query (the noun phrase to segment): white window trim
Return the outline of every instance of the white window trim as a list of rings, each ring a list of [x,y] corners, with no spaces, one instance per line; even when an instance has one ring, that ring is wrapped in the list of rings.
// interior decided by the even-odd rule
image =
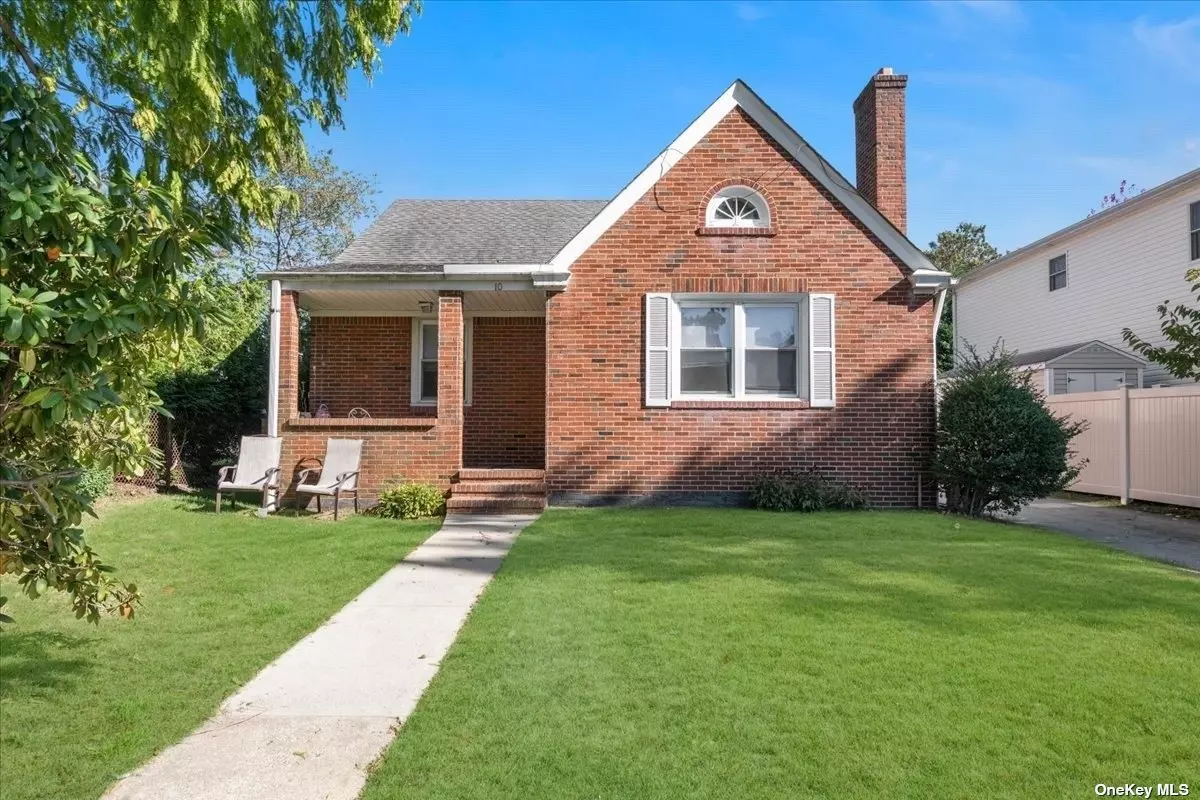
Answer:
[[[808,294],[752,294],[714,295],[713,294],[673,294],[670,312],[670,337],[671,402],[789,402],[808,403],[809,387],[809,366],[807,357],[809,337]],[[793,394],[745,392],[745,307],[750,306],[776,306],[795,305],[797,312],[797,392]],[[732,364],[732,392],[712,394],[686,393],[682,391],[681,380],[682,320],[681,309],[685,307],[707,307],[711,306],[730,306],[733,311],[731,334]]]
[[[421,338],[423,326],[431,323],[436,325],[439,321],[438,316],[420,316],[412,318],[410,358],[410,407],[437,407],[437,399],[422,399],[420,382]],[[473,317],[464,316],[464,406],[472,405],[473,381]]]
[[[1069,287],[1070,283],[1069,274],[1069,259],[1067,251],[1051,257],[1047,263],[1049,268],[1048,272],[1047,285],[1049,293],[1064,290]],[[1061,272],[1064,280],[1062,287],[1054,288],[1051,285],[1051,281],[1054,275],[1061,274],[1052,271],[1054,261],[1061,257],[1063,261],[1063,268]]]
[[[1200,233],[1200,226],[1193,227],[1193,208],[1200,208],[1200,200],[1187,204],[1187,217],[1189,233],[1187,241],[1187,246],[1189,259],[1189,263],[1200,260],[1200,252],[1193,256],[1192,251],[1192,241],[1193,237]]]
[[[705,226],[713,228],[767,228],[771,226],[770,209],[763,196],[758,192],[746,186],[738,185],[724,188],[715,193],[708,203],[705,214]],[[723,201],[733,197],[739,197],[749,200],[757,209],[759,216],[759,220],[732,220],[716,219],[715,214],[716,210]]]

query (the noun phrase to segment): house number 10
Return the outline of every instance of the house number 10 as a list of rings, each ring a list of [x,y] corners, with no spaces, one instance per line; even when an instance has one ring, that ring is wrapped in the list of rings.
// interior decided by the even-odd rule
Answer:
[[[503,283],[497,281],[494,285],[494,290],[497,291],[503,291]]]

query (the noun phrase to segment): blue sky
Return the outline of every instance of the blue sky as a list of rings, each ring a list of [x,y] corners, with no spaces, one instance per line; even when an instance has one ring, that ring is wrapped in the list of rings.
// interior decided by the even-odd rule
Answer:
[[[873,71],[886,64],[909,76],[908,115],[910,237],[924,247],[937,232],[965,220],[986,224],[993,243],[1006,251],[1083,217],[1124,178],[1146,189],[1200,165],[1200,2],[1061,4],[968,0],[912,3],[792,4],[762,1],[683,3],[476,3],[427,1],[410,34],[387,48],[373,84],[355,76],[345,108],[345,130],[310,134],[310,146],[331,150],[340,166],[377,176],[380,206],[397,197],[611,197],[737,77],[746,81],[834,165],[853,179],[852,101]]]

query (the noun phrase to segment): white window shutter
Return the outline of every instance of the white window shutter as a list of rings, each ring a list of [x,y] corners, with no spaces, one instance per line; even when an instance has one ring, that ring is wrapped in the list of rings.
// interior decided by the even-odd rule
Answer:
[[[645,295],[645,402],[647,406],[663,407],[669,406],[672,392],[670,382],[671,370],[670,347],[671,315],[672,297],[668,294],[652,294]]]
[[[831,407],[835,405],[835,343],[834,294],[809,294],[809,338],[810,404],[814,407]]]

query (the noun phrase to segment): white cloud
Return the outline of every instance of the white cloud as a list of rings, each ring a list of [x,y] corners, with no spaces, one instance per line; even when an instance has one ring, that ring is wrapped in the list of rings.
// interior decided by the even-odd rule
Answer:
[[[1132,34],[1136,42],[1152,56],[1182,70],[1192,70],[1200,65],[1200,14],[1180,21],[1156,24],[1140,17],[1133,25]]]

